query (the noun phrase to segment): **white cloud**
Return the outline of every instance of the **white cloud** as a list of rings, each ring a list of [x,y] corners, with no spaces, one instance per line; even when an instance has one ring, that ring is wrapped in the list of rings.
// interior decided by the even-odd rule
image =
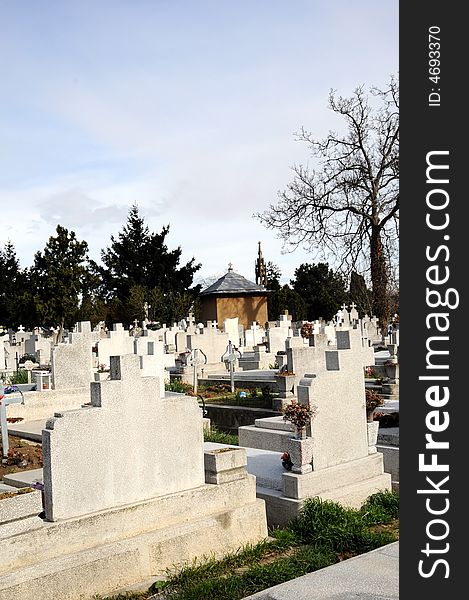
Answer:
[[[230,260],[247,278],[252,278],[258,240],[262,240],[265,258],[278,264],[288,281],[296,266],[308,259],[307,253],[281,254],[281,242],[250,215],[267,208],[291,179],[291,164],[308,160],[307,146],[294,141],[294,133],[303,125],[321,138],[338,122],[326,107],[329,90],[334,87],[347,96],[358,83],[382,84],[398,66],[398,5],[361,0],[353,4],[340,0],[325,3],[297,2],[294,9],[287,3],[275,1],[267,3],[185,3],[183,12],[179,3],[99,3],[64,3],[59,7],[44,6],[5,10],[6,31],[0,42],[0,66],[8,95],[0,119],[8,150],[0,165],[1,228],[4,239],[12,238],[23,266],[31,264],[34,251],[42,249],[58,223],[74,230],[77,236],[88,241],[92,258],[99,259],[99,253],[122,228],[130,205],[137,202],[152,231],[170,223],[169,245],[182,247],[186,261],[194,257],[203,264],[202,276],[223,272]]]

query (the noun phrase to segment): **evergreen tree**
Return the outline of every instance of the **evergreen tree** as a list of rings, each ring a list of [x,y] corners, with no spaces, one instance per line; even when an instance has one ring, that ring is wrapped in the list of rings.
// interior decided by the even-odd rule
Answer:
[[[333,272],[329,267],[327,263],[318,263],[317,265],[311,264],[302,264],[294,271],[295,279],[291,281],[293,288],[302,298],[306,305],[306,319],[311,320],[322,318],[326,320],[331,320],[342,304],[348,300],[348,297],[344,278],[340,275]]]
[[[31,271],[31,282],[35,291],[34,299],[39,320],[41,325],[50,326],[59,325],[60,329],[58,339],[60,339],[64,327],[72,327],[76,321],[82,295],[89,287],[90,275],[88,265],[88,245],[86,241],[78,241],[74,231],[70,231],[58,224],[56,230],[57,235],[50,237],[43,251],[35,254],[33,267]]]
[[[14,319],[13,310],[14,297],[17,291],[16,288],[18,281],[20,270],[14,247],[10,240],[5,244],[3,252],[0,248],[0,280],[2,283],[0,286],[0,325],[11,327]]]
[[[119,320],[126,324],[145,318],[144,303],[151,306],[149,317],[153,320],[170,323],[187,315],[186,311],[200,290],[200,286],[191,287],[194,274],[200,267],[193,258],[184,265],[179,266],[182,252],[180,247],[170,251],[164,241],[169,231],[169,226],[163,227],[160,233],[152,233],[140,215],[137,205],[130,208],[126,223],[117,237],[111,236],[111,246],[101,252],[103,266],[96,268],[102,279],[102,292],[104,297],[113,304]]]
[[[280,281],[281,275],[281,271],[278,265],[274,264],[273,262],[269,261],[266,266],[267,278],[267,288],[270,290],[279,290],[281,287]]]
[[[372,312],[372,292],[367,287],[363,276],[354,271],[351,273],[350,282],[349,295],[350,301],[355,303],[360,318],[367,314],[371,316]]]
[[[35,309],[30,287],[29,270],[20,268],[14,246],[10,240],[5,245],[3,250],[0,249],[0,280],[2,283],[0,286],[0,324],[8,328],[16,328],[21,324],[26,327],[30,327],[34,325],[35,321]]]
[[[269,319],[274,320],[278,320],[281,314],[282,316],[286,309],[294,321],[300,321],[306,319],[307,311],[307,307],[303,298],[295,290],[291,289],[289,285],[287,284],[281,287],[268,296],[268,307]]]

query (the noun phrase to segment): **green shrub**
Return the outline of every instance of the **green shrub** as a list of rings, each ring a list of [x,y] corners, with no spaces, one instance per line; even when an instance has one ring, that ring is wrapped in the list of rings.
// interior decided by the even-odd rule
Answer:
[[[28,374],[27,370],[23,369],[19,369],[18,371],[10,376],[10,381],[12,385],[21,384],[27,384],[28,382]]]

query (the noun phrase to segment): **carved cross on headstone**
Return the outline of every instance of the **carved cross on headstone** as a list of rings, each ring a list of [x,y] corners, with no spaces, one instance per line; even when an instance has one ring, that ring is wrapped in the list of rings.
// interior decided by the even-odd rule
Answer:
[[[225,362],[228,362],[230,374],[231,392],[234,393],[234,364],[237,359],[241,357],[241,353],[234,347],[231,341],[230,341],[224,354],[222,355],[221,360]]]
[[[136,319],[135,319],[133,324],[132,335],[135,337],[137,337],[139,334],[138,320]]]
[[[203,351],[199,348],[195,348],[190,351],[190,353],[187,357],[187,364],[193,366],[193,384],[194,394],[197,394],[198,382],[198,367],[203,364],[207,364],[207,357]]]
[[[352,324],[356,325],[358,322],[359,318],[359,314],[357,310],[356,309],[357,307],[355,303],[353,301],[350,306],[350,319],[352,323]]]

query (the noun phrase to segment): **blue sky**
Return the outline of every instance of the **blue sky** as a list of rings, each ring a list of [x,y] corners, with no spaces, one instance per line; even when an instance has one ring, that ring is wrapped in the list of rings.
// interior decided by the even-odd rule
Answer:
[[[98,261],[100,252],[121,229],[134,202],[154,232],[169,224],[168,246],[182,246],[184,261],[194,256],[202,265],[201,278],[224,274],[230,261],[237,272],[252,280],[258,240],[262,242],[264,256],[279,266],[287,283],[300,263],[316,259],[302,250],[283,254],[281,242],[251,215],[267,208],[291,179],[291,165],[308,162],[308,148],[293,136],[303,126],[319,138],[342,124],[326,106],[330,88],[349,96],[358,85],[385,85],[391,74],[398,74],[398,0],[308,0],[168,1],[156,0],[96,1],[0,0],[0,67],[2,75],[2,99],[0,113],[0,245],[9,238],[14,244],[22,266],[32,265],[34,252],[42,249],[59,222],[89,243],[90,256]]]

